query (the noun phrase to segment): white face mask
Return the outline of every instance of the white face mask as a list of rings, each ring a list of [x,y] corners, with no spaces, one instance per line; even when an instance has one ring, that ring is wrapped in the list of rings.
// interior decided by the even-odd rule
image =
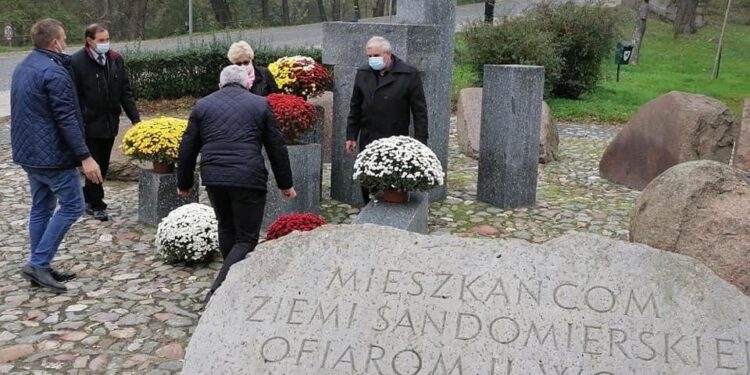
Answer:
[[[94,43],[95,47],[94,49],[97,53],[102,54],[106,54],[110,49],[110,43]]]

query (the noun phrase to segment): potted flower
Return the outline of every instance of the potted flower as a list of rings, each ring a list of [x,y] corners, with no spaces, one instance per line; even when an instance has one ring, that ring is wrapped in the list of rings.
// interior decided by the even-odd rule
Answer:
[[[196,203],[192,203],[177,208],[170,212],[158,225],[155,240],[158,254],[168,262],[192,264],[204,261],[212,254],[219,251],[218,241],[217,222],[214,211],[211,207]]]
[[[294,231],[309,231],[326,224],[325,220],[315,214],[309,213],[304,213],[302,214],[290,214],[282,216],[275,220],[268,228],[266,238],[270,240],[276,239],[284,236]]]
[[[126,155],[136,160],[149,161],[153,162],[153,169],[155,173],[171,173],[174,169],[174,164],[177,158],[181,138],[187,127],[187,120],[168,117],[158,117],[158,118],[142,121],[132,127],[125,133],[121,147]]]
[[[320,144],[315,142],[302,142],[300,135],[316,127],[318,119],[318,113],[315,107],[300,97],[288,94],[271,94],[267,98],[272,111],[282,133],[288,152],[295,185],[306,187],[298,190],[298,197],[291,201],[284,200],[277,194],[268,194],[263,223],[264,228],[282,215],[297,212],[306,212],[319,213],[322,176],[322,148]],[[276,181],[271,172],[268,181],[268,191],[272,192],[277,190]],[[272,172],[269,162],[266,157],[266,169]]]
[[[275,118],[284,137],[285,144],[293,144],[299,135],[315,127],[317,120],[317,111],[315,107],[300,97],[288,94],[270,94],[267,98]]]
[[[412,138],[404,136],[394,136],[377,140],[368,145],[357,157],[354,167],[355,171],[353,177],[362,186],[372,191],[383,191],[383,200],[396,203],[405,202],[408,198],[408,191],[425,191],[444,184],[444,174],[441,163],[435,154],[427,146]]]
[[[299,96],[305,99],[315,97],[320,95],[332,85],[333,80],[331,75],[327,69],[310,57],[302,56],[292,56],[288,57],[283,57],[272,63],[268,67],[279,89],[288,94]]]

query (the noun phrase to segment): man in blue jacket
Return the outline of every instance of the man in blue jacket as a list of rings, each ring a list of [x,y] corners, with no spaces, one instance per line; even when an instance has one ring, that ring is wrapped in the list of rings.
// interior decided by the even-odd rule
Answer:
[[[29,223],[30,247],[31,253],[29,261],[22,269],[22,276],[32,283],[58,293],[67,291],[63,282],[75,278],[75,274],[50,268],[51,264],[60,244],[70,227],[83,213],[85,208],[81,183],[76,168],[81,165],[87,178],[98,183],[103,182],[99,167],[91,156],[85,142],[83,121],[69,68],[69,56],[62,53],[66,47],[66,36],[61,23],[52,19],[43,19],[32,26],[31,35],[35,48],[14,70],[11,87],[11,137],[13,160],[27,172],[32,200]]]

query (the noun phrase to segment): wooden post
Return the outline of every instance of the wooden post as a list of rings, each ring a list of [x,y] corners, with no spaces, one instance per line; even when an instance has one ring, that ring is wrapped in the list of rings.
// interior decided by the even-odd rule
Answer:
[[[724,35],[732,0],[727,0],[727,5],[724,19],[719,40],[717,50],[716,56],[712,73],[711,80],[717,79],[719,75],[721,57],[723,42],[723,37]]]

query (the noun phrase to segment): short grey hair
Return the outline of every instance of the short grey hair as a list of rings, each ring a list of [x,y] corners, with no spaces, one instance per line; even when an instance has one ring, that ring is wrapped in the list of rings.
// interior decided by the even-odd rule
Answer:
[[[235,83],[242,85],[243,87],[247,87],[248,79],[249,81],[248,73],[249,71],[247,66],[230,65],[226,67],[221,71],[219,87],[222,88],[227,85]]]
[[[388,40],[383,37],[379,36],[374,36],[370,38],[366,44],[366,49],[376,48],[380,49],[384,52],[391,52],[392,48],[391,44]]]
[[[254,52],[250,44],[245,41],[241,41],[232,43],[228,51],[227,56],[230,62],[234,64],[242,61],[246,56],[250,61],[254,61]]]

